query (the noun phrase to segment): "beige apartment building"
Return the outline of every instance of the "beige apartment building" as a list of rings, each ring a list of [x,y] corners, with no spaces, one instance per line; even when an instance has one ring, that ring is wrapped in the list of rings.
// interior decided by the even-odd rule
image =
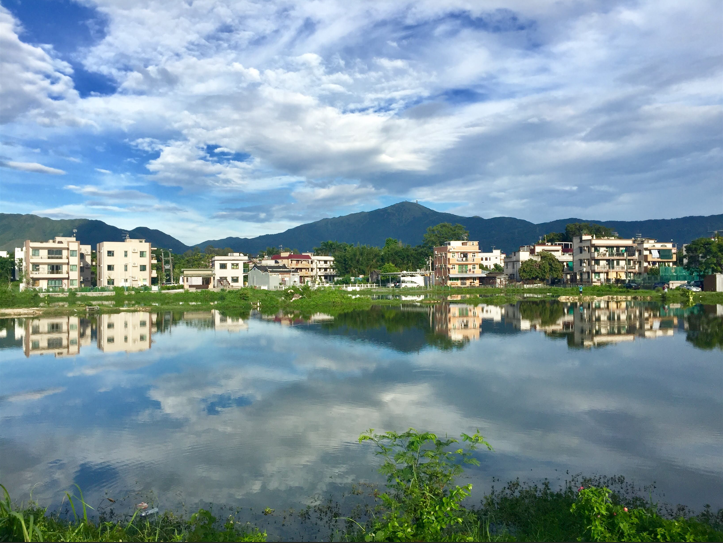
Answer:
[[[479,339],[483,320],[488,320],[496,322],[502,322],[502,308],[498,306],[484,305],[473,305],[457,303],[443,303],[434,305],[433,314],[434,330],[436,334],[445,335],[454,341],[467,341]]]
[[[597,284],[613,283],[617,281],[628,281],[633,279],[635,275],[649,273],[651,267],[674,266],[677,258],[677,250],[673,242],[658,242],[652,239],[642,238],[634,239],[626,238],[597,238],[590,235],[576,236],[573,240],[573,268],[574,278],[578,283]]]
[[[274,260],[273,265],[278,266],[284,266],[297,272],[299,276],[300,285],[309,285],[314,283],[315,279],[314,268],[311,253],[298,254],[294,254],[287,252],[283,252],[272,256],[269,260]]]
[[[314,281],[317,284],[333,283],[337,276],[334,263],[334,256],[314,255],[311,253],[303,253],[311,256]]]
[[[21,290],[25,288],[48,289],[60,288],[69,289],[91,286],[91,250],[90,245],[82,245],[73,237],[63,237],[59,236],[47,242],[34,242],[26,239],[24,246],[21,250],[23,280],[20,286]],[[16,261],[19,260],[16,248]]]
[[[434,248],[434,284],[443,286],[470,287],[479,286],[482,278],[486,276],[487,272],[485,268],[487,264],[482,262],[482,255],[477,241],[447,241],[444,246]]]
[[[102,242],[97,245],[97,286],[102,287],[133,287],[148,286],[152,284],[152,279],[158,277],[154,267],[157,262],[152,252],[151,243],[141,239],[127,239],[122,242]]]
[[[140,352],[151,348],[151,340],[152,318],[151,314],[146,312],[129,312],[116,314],[103,314],[98,316],[97,333],[97,348],[104,352]]]
[[[245,278],[244,266],[249,260],[248,256],[241,253],[232,253],[225,256],[216,256],[211,260],[211,264],[213,271],[213,288],[242,288],[244,285],[244,276]]]

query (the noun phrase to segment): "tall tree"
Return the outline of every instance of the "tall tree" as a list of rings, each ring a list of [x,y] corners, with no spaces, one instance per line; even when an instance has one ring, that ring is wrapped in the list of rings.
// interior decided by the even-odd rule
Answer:
[[[428,252],[431,256],[434,247],[442,246],[446,241],[463,240],[468,240],[469,232],[462,224],[441,223],[437,225],[429,227],[424,235],[422,245]]]
[[[693,241],[685,247],[685,256],[686,260],[685,268],[690,272],[705,275],[716,273],[723,273],[723,236],[718,235],[714,238],[699,238]]]
[[[519,272],[520,278],[524,280],[545,281],[552,279],[558,279],[562,278],[563,272],[563,266],[552,253],[542,250],[539,254],[540,260],[531,259],[524,262],[520,267]]]

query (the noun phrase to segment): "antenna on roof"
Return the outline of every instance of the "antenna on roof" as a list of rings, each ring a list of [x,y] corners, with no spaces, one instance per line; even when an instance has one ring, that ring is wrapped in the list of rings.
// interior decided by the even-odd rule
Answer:
[[[77,229],[73,229],[73,237],[75,238],[77,233]]]

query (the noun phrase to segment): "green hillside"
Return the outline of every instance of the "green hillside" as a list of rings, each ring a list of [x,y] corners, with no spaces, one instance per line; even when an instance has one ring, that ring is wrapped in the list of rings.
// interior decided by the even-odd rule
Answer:
[[[57,220],[32,215],[10,214],[0,214],[0,250],[13,250],[17,247],[21,247],[27,239],[35,241],[46,241],[52,239],[56,236],[73,236],[73,229],[77,230],[76,237],[82,244],[89,244],[95,249],[96,244],[105,241],[123,241],[123,230],[98,220],[79,219]],[[156,247],[170,249],[176,252],[184,252],[189,249],[186,245],[161,231],[142,227],[127,231],[131,238],[138,238],[145,239],[150,242]]]
[[[327,240],[378,246],[383,246],[386,238],[392,237],[412,245],[420,244],[427,227],[444,222],[463,224],[470,231],[470,239],[478,240],[484,251],[494,247],[509,253],[516,250],[522,245],[535,242],[547,233],[564,231],[566,224],[574,222],[593,222],[611,227],[622,236],[629,237],[639,233],[644,236],[665,240],[672,239],[679,244],[687,243],[696,238],[708,235],[712,229],[723,230],[723,215],[704,217],[689,217],[666,220],[624,221],[606,221],[572,218],[537,224],[516,218],[504,217],[485,219],[478,217],[465,217],[447,213],[441,213],[412,202],[403,202],[385,208],[317,221],[293,228],[282,233],[266,235],[253,238],[226,238],[219,240],[208,240],[196,246],[202,249],[209,245],[216,247],[229,247],[238,252],[256,253],[270,246],[282,246],[307,251]]]

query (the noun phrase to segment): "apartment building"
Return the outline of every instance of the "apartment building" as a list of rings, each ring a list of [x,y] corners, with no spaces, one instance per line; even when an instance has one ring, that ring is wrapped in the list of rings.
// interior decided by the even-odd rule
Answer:
[[[156,261],[152,251],[151,243],[141,239],[129,239],[122,242],[102,242],[97,245],[97,286],[102,287],[114,286],[131,287],[149,286],[157,275],[155,268]]]
[[[22,268],[24,279],[20,286],[21,290],[25,288],[50,289],[56,288],[71,289],[91,286],[91,250],[90,245],[82,245],[73,237],[65,237],[59,236],[47,242],[34,242],[26,239],[23,249],[16,249],[16,261]]]
[[[334,256],[314,255],[311,253],[303,253],[311,256],[314,281],[317,284],[333,283],[337,276],[334,263]]]
[[[480,279],[487,275],[487,270],[483,268],[482,255],[477,241],[460,241],[447,241],[444,246],[434,247],[434,283],[441,286],[472,287],[480,285]]]
[[[228,289],[241,288],[244,286],[244,280],[245,274],[243,266],[249,262],[249,257],[241,253],[233,253],[223,256],[215,256],[211,261],[211,265],[214,272],[213,279],[213,284],[214,288],[224,288]]]
[[[627,238],[597,238],[590,235],[576,236],[573,240],[573,270],[575,280],[580,283],[597,284],[613,283],[617,281],[627,281],[632,279],[638,274],[648,274],[653,267],[674,266],[677,258],[677,249],[672,242],[658,242],[652,239],[642,238],[633,239]]]
[[[563,281],[568,282],[572,279],[573,267],[573,244],[570,242],[558,242],[554,243],[541,243],[530,245],[521,246],[518,251],[506,256],[504,262],[504,273],[511,281],[521,281],[519,271],[522,264],[528,260],[539,260],[541,251],[549,252],[559,261],[563,264]]]
[[[285,266],[290,269],[295,270],[299,275],[300,284],[305,285],[309,285],[315,282],[314,265],[312,259],[311,253],[298,254],[294,254],[287,252],[283,252],[269,258],[273,260],[276,266]]]

